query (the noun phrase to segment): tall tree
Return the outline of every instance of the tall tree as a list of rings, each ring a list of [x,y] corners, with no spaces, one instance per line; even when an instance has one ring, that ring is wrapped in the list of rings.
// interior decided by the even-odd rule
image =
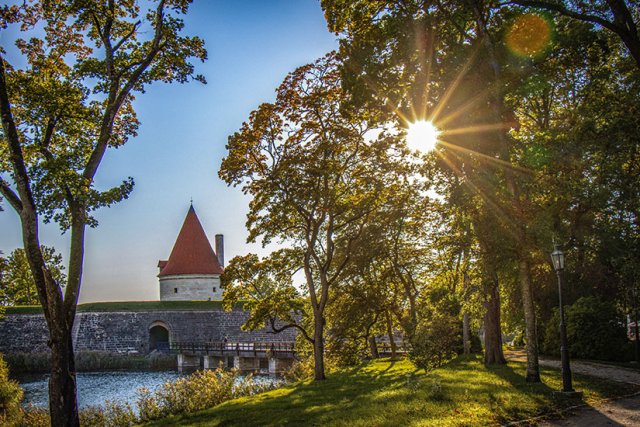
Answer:
[[[328,0],[322,2],[330,29],[343,35],[341,50],[346,58],[345,81],[355,103],[365,105],[389,120],[394,117],[402,123],[412,120],[434,118],[436,125],[446,125],[442,140],[442,159],[439,166],[457,175],[473,194],[480,196],[483,209],[496,216],[503,238],[514,240],[527,327],[528,381],[539,381],[538,356],[530,265],[530,241],[522,216],[526,209],[526,201],[521,191],[521,181],[529,178],[511,165],[512,140],[509,135],[513,115],[504,103],[510,79],[517,83],[519,77],[506,73],[512,68],[506,60],[498,42],[502,36],[504,16],[491,10],[492,2],[486,1],[445,2],[423,1],[410,3],[358,1],[348,3]]]
[[[368,220],[384,202],[389,191],[387,184],[392,181],[389,171],[395,168],[397,152],[391,143],[396,140],[384,134],[371,141],[367,140],[368,124],[357,112],[340,109],[343,94],[335,55],[331,54],[311,64],[301,67],[288,75],[277,91],[276,101],[272,104],[263,104],[250,115],[249,122],[229,138],[228,155],[223,161],[218,175],[229,184],[243,184],[243,191],[253,197],[248,215],[249,239],[269,242],[275,239],[285,242],[300,254],[300,267],[304,274],[306,291],[313,319],[313,333],[308,338],[314,344],[315,380],[325,379],[324,365],[325,312],[332,290],[342,279],[343,274],[352,259],[352,249],[361,237]]]
[[[0,305],[12,306],[15,305],[35,305],[39,303],[36,285],[24,249],[18,248],[11,253],[7,259],[0,258],[0,264],[4,264],[4,270],[0,275]],[[63,284],[66,279],[63,263],[62,256],[56,253],[54,248],[43,246],[41,249],[44,259],[48,266],[54,280],[58,283]]]
[[[185,82],[195,74],[189,58],[206,59],[206,53],[201,38],[181,36],[184,25],[180,18],[189,8],[189,0],[158,0],[146,10],[136,1],[37,1],[19,6],[3,6],[0,10],[0,29],[16,23],[26,33],[37,28],[28,40],[18,39],[16,44],[26,63],[24,68],[13,67],[0,51],[0,111],[2,122],[0,147],[0,193],[20,217],[24,247],[49,329],[52,364],[49,386],[51,421],[56,426],[78,426],[75,371],[71,333],[81,284],[84,254],[85,228],[98,225],[90,213],[95,209],[115,203],[127,197],[134,185],[131,177],[118,187],[103,191],[94,188],[94,178],[108,148],[121,146],[136,133],[138,123],[133,106],[134,94],[154,82]],[[56,281],[43,255],[39,241],[38,227],[40,219],[57,221],[63,230],[70,230],[70,246],[65,291]]]

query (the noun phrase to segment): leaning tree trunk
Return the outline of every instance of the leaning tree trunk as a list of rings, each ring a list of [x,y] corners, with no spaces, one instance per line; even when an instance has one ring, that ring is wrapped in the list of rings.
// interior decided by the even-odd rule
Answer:
[[[397,348],[394,337],[393,332],[393,327],[392,323],[391,318],[388,312],[385,312],[386,321],[387,327],[387,333],[389,338],[391,350],[391,358],[396,360],[397,356]]]
[[[490,272],[489,288],[487,298],[484,304],[486,310],[484,318],[484,345],[485,349],[484,358],[484,363],[488,365],[493,364],[506,364],[502,348],[502,342],[500,322],[500,303],[499,282],[495,270]]]
[[[380,357],[377,347],[375,336],[370,336],[368,339],[369,346],[372,358],[376,359]]]

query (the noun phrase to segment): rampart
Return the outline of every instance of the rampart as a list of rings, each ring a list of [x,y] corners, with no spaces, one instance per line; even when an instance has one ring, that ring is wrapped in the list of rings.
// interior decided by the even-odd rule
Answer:
[[[168,331],[168,341],[172,343],[181,342],[219,342],[223,341],[236,342],[290,342],[295,340],[295,331],[291,329],[278,334],[271,333],[266,329],[248,332],[242,331],[241,327],[248,317],[248,313],[240,309],[226,312],[220,308],[204,310],[179,310],[105,311],[86,311],[77,313],[73,329],[74,347],[76,351],[99,351],[120,354],[147,354],[158,338],[153,336],[152,328],[160,327]],[[43,314],[17,314],[9,312],[0,323],[0,353],[29,353],[48,352],[48,332]]]

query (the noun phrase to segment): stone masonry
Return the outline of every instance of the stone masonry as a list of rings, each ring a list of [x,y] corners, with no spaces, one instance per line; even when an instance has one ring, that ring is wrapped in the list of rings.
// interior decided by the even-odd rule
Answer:
[[[150,335],[149,330],[154,326],[159,325],[168,329],[170,342],[207,342],[211,341],[246,342],[262,342],[295,341],[295,330],[290,329],[278,334],[269,333],[268,329],[249,332],[242,331],[241,327],[248,317],[248,313],[241,310],[226,312],[222,310],[192,311],[176,310],[174,311],[102,312],[81,312],[77,314],[73,331],[75,351],[101,351],[120,354],[147,354],[149,350]],[[0,352],[6,353],[29,352],[47,352],[48,333],[43,315],[10,314],[0,321]]]

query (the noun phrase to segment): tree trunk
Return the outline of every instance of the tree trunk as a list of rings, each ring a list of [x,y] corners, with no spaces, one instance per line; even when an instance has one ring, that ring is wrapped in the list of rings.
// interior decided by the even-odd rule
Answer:
[[[72,427],[79,426],[79,422],[76,393],[76,378],[71,329],[70,325],[64,325],[51,331],[52,340],[51,343],[51,375],[49,381],[49,392],[51,421],[53,426],[67,426]]]
[[[379,354],[376,341],[375,336],[370,336],[368,339],[369,346],[372,358],[376,359],[380,357]]]
[[[471,352],[470,325],[469,315],[466,311],[463,314],[463,354],[468,356]]]
[[[396,360],[397,356],[397,347],[394,338],[393,331],[393,327],[392,323],[391,318],[388,312],[385,312],[386,321],[387,327],[387,331],[390,343],[391,351],[391,358]]]
[[[470,321],[468,312],[465,311],[463,314],[463,354],[468,356],[471,352],[471,340]],[[468,291],[469,283],[469,276],[467,270],[463,274],[463,293],[466,297]]]
[[[323,337],[324,319],[321,313],[314,311],[314,380],[325,380],[324,357],[324,343]]]
[[[492,270],[489,284],[488,297],[484,304],[486,310],[484,318],[484,344],[485,350],[484,359],[484,363],[488,365],[495,364],[506,364],[502,348],[502,342],[500,320],[500,302],[499,283],[496,272]]]
[[[34,208],[27,203],[20,214],[23,236],[23,242],[38,294],[39,299],[43,309],[49,332],[51,355],[51,373],[49,381],[49,403],[52,426],[67,426],[72,427],[79,426],[77,403],[75,368],[71,330],[73,323],[73,319],[69,323],[64,312],[62,294],[59,286],[53,281],[44,261],[38,238],[37,215]]]
[[[540,378],[538,356],[538,344],[536,328],[535,308],[534,305],[529,262],[525,255],[520,254],[518,263],[519,271],[519,278],[522,296],[525,321],[526,351],[527,355],[527,363],[526,382],[541,382]]]

